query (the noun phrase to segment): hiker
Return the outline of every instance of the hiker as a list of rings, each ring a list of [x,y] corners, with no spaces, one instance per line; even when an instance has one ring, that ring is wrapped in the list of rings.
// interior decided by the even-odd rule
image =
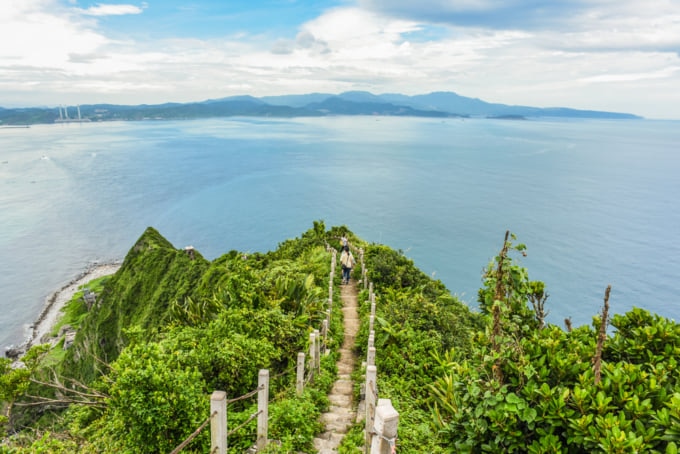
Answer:
[[[340,260],[342,268],[342,284],[348,284],[350,279],[351,271],[356,262],[350,250],[348,245],[344,245]]]
[[[348,246],[348,239],[344,233],[341,238],[341,245],[344,250],[344,247]]]

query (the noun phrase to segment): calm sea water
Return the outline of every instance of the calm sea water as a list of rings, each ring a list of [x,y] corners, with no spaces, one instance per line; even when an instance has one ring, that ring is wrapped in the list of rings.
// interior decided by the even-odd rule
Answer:
[[[323,219],[328,226],[345,224],[363,239],[400,249],[424,271],[442,280],[453,293],[475,308],[482,269],[500,249],[506,229],[528,246],[528,257],[518,257],[533,279],[545,281],[549,294],[549,321],[560,325],[567,316],[577,325],[589,323],[602,306],[605,287],[612,284],[611,311],[621,313],[636,305],[680,321],[680,199],[680,122],[660,121],[544,120],[529,121],[413,119],[409,118],[338,117],[294,120],[226,119],[174,122],[129,122],[32,126],[28,129],[0,129],[0,347],[21,341],[42,307],[47,296],[92,263],[122,258],[148,225],[155,227],[178,248],[193,245],[210,260],[230,250],[265,252],[310,228],[314,220]]]

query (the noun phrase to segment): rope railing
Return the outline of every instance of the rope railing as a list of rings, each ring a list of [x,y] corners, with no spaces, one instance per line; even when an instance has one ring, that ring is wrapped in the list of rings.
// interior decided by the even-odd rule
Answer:
[[[206,425],[211,422],[211,448],[210,452],[219,454],[226,453],[227,439],[257,418],[258,424],[256,449],[259,451],[265,448],[267,441],[267,434],[269,374],[268,370],[261,370],[258,387],[254,390],[243,395],[232,399],[227,399],[225,391],[215,391],[211,397],[211,414],[191,436],[170,453],[177,454],[199,435]],[[329,289],[328,306],[325,311],[326,317],[322,322],[322,328],[311,331],[309,342],[309,354],[310,358],[309,367],[305,367],[304,360],[305,353],[299,353],[297,365],[297,388],[298,394],[302,394],[302,389],[314,380],[315,374],[321,373],[320,362],[320,356],[329,352],[327,340],[329,334],[334,294],[333,283],[335,275],[335,267],[337,259],[337,250],[326,242],[325,247],[327,252],[331,253],[331,270],[329,276]],[[227,405],[247,399],[258,394],[258,411],[250,415],[248,419],[235,428],[227,431]],[[363,249],[357,248],[350,244],[350,247],[359,253],[362,267],[362,276],[366,275],[363,260]],[[290,368],[273,377],[278,378],[291,372]],[[364,276],[364,287],[366,285]],[[218,409],[213,411],[213,407]]]
[[[196,438],[207,425],[213,417],[217,415],[217,411],[213,411],[210,415],[190,436],[173,450],[170,454],[177,454],[183,450],[187,446]]]
[[[251,397],[255,395],[261,390],[264,388],[262,386],[258,386],[256,389],[250,392],[239,397],[227,400],[227,404],[229,404],[244,400]]]
[[[377,382],[377,369],[375,365],[376,352],[374,324],[376,317],[376,303],[373,282],[368,282],[368,271],[364,262],[364,251],[360,249],[363,286],[368,289],[368,302],[370,303],[369,330],[365,376],[364,392],[365,406],[365,445],[364,450],[366,454],[396,453],[396,444],[399,415],[392,405],[390,399],[380,399]]]
[[[262,410],[261,410],[254,413],[245,421],[237,427],[231,430],[227,433],[227,436],[233,435],[236,432],[244,427],[249,423],[251,422],[261,414],[262,414]]]

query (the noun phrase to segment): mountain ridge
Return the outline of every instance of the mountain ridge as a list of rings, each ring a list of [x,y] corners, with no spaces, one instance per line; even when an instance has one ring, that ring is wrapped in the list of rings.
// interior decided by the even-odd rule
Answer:
[[[127,105],[105,104],[79,105],[82,120],[87,121],[101,121],[172,120],[240,116],[289,118],[296,117],[343,115],[377,115],[386,116],[511,118],[516,119],[548,117],[606,119],[642,119],[643,117],[629,113],[577,109],[566,107],[537,107],[492,103],[476,98],[466,97],[450,91],[443,91],[411,96],[397,93],[390,93],[378,95],[365,91],[349,91],[338,94],[318,93],[256,97],[249,95],[241,95],[205,100],[200,102]],[[71,117],[65,120],[61,115],[61,108],[36,107],[14,108],[0,108],[0,125],[31,124],[76,121],[81,120]]]

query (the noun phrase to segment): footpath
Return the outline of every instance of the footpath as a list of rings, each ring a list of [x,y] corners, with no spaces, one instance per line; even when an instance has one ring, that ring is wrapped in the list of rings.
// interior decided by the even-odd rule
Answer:
[[[355,368],[356,358],[353,352],[356,337],[359,327],[359,320],[357,306],[357,281],[351,280],[349,284],[340,286],[341,292],[342,308],[344,320],[344,337],[343,344],[340,350],[340,358],[338,362],[338,377],[329,395],[330,404],[329,411],[321,415],[321,420],[327,430],[314,440],[314,446],[319,454],[325,454],[336,453],[339,445],[346,433],[356,420],[356,411],[353,399],[353,383],[351,379],[351,374]]]

